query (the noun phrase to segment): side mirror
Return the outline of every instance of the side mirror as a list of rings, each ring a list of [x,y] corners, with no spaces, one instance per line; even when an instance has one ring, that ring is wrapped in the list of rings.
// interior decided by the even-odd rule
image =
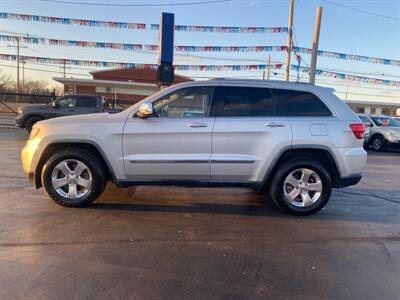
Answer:
[[[370,122],[366,123],[365,122],[365,126],[370,127],[372,127],[372,123]]]
[[[152,103],[144,103],[140,105],[137,115],[141,118],[146,118],[151,115],[153,114],[153,107]]]

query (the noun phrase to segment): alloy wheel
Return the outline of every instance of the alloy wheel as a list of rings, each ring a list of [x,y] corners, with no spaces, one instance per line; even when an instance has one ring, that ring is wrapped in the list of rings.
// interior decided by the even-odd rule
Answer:
[[[81,198],[91,192],[93,180],[91,172],[87,166],[82,162],[78,160],[74,159],[66,159],[58,163],[52,172],[52,185],[55,191],[61,196],[72,200]]]
[[[307,207],[312,205],[317,202],[320,198],[323,190],[323,185],[320,177],[317,173],[312,170],[305,168],[301,168],[293,171],[289,173],[285,179],[283,188],[285,197],[288,202],[297,207]]]

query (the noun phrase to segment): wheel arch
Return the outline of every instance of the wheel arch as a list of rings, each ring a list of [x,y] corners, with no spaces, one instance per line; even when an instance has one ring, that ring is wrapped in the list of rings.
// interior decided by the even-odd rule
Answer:
[[[44,120],[45,120],[44,116],[38,113],[32,113],[34,114],[30,114],[24,118],[23,124],[23,128],[26,128],[26,124],[29,119],[34,118],[38,118],[41,120],[39,121]]]
[[[116,177],[113,169],[105,154],[99,145],[92,141],[85,140],[81,141],[69,141],[57,142],[49,144],[43,151],[37,164],[34,173],[34,183],[36,188],[42,187],[41,177],[41,173],[44,166],[49,157],[58,150],[68,148],[80,148],[85,149],[95,154],[103,163],[104,167],[107,171],[107,179],[111,179],[115,182]]]
[[[330,175],[332,180],[332,184],[334,188],[340,187],[341,181],[341,175],[338,166],[337,162],[334,157],[330,150],[323,147],[316,147],[312,145],[310,146],[301,146],[293,148],[284,149],[277,157],[274,162],[266,173],[264,177],[264,184],[268,184],[271,180],[274,175],[281,164],[290,159],[297,158],[304,158],[313,160],[318,162],[322,164],[326,168]]]

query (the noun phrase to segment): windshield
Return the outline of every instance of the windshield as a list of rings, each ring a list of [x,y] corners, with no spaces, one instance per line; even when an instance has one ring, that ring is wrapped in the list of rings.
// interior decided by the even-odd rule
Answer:
[[[400,127],[400,122],[399,122],[392,118],[388,117],[371,117],[374,122],[377,126],[388,127]]]

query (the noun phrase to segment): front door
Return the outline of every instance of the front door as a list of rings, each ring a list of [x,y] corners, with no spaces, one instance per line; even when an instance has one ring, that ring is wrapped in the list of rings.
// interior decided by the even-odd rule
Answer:
[[[153,102],[153,115],[145,119],[133,116],[128,119],[124,128],[123,143],[123,158],[128,180],[146,181],[162,180],[190,180],[199,180],[210,181],[211,136],[215,118],[209,116],[213,87],[189,87],[174,91]]]

